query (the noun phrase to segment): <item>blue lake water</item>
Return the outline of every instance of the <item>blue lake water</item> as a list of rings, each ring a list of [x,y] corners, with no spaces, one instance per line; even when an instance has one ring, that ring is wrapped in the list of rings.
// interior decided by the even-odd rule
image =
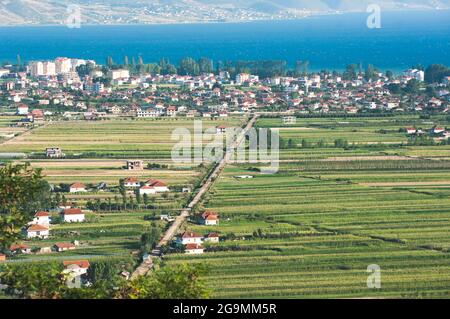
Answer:
[[[366,25],[367,14],[350,14],[314,17],[295,21],[280,21],[220,24],[101,26],[83,26],[79,29],[71,29],[61,26],[29,27],[0,27],[0,61],[14,61],[17,54],[21,55],[23,61],[42,59],[52,59],[58,56],[64,56],[93,59],[100,63],[104,63],[106,56],[111,55],[117,61],[123,62],[123,55],[134,56],[142,55],[145,62],[154,62],[165,56],[173,63],[177,63],[181,57],[190,56],[197,58],[203,56],[218,60],[249,60],[282,59],[292,64],[297,60],[310,60],[310,70],[331,69],[341,70],[349,63],[370,63],[383,70],[389,69],[398,71],[416,64],[440,63],[450,65],[450,11],[432,11],[427,12],[382,12],[382,29],[369,29]]]

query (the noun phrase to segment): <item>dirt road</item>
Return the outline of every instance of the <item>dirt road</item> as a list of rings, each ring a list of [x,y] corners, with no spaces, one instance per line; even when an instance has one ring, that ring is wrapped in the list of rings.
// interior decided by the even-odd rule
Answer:
[[[249,121],[241,133],[236,138],[229,149],[224,155],[222,159],[214,167],[194,197],[190,202],[187,207],[182,210],[181,213],[175,220],[166,232],[158,244],[156,248],[148,258],[142,262],[142,264],[136,269],[131,278],[133,279],[140,276],[146,275],[153,267],[153,259],[160,258],[160,251],[161,247],[169,243],[176,235],[183,223],[186,221],[190,214],[191,209],[201,200],[203,196],[210,188],[215,180],[220,174],[229,160],[233,150],[237,148],[245,139],[245,135],[253,126],[257,119],[258,115],[254,115]]]

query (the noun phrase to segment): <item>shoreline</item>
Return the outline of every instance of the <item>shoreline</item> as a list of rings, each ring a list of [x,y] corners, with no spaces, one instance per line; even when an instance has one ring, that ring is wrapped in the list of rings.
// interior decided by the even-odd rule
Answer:
[[[274,22],[295,21],[299,21],[310,18],[341,15],[360,14],[366,13],[366,11],[357,11],[338,11],[316,12],[310,12],[305,15],[306,16],[294,18],[266,19],[244,20],[228,20],[224,21],[212,20],[206,20],[178,22],[171,22],[125,23],[82,23],[82,26],[95,27],[102,27],[115,26],[119,27],[134,26],[160,26],[183,25],[198,25],[221,24],[242,24],[264,22]],[[66,25],[62,23],[47,23],[43,24],[6,24],[4,25],[0,24],[0,28],[24,28],[31,27],[29,28],[50,27],[66,27]],[[383,11],[385,13],[406,11],[404,12],[419,12],[442,11],[450,11],[450,8],[443,9],[437,8],[409,8],[406,10],[400,9],[391,9]]]

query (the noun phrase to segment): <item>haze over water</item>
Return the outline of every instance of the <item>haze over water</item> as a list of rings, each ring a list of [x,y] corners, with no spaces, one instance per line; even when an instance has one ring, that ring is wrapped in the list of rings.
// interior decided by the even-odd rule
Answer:
[[[60,26],[30,27],[0,27],[0,61],[15,61],[16,55],[20,54],[23,61],[51,59],[60,56],[94,59],[99,63],[104,63],[107,56],[111,54],[116,62],[122,62],[125,55],[130,57],[142,55],[145,63],[155,62],[164,56],[176,64],[181,57],[190,56],[196,58],[204,56],[216,60],[262,60],[273,59],[286,60],[292,65],[298,60],[310,60],[310,70],[340,70],[350,63],[372,64],[381,69],[399,71],[419,63],[426,65],[433,63],[440,63],[450,65],[450,11],[430,11],[426,12],[382,12],[382,29],[369,29],[366,25],[367,14],[350,14],[314,17],[295,21],[274,21],[220,24],[160,25],[97,26],[82,26],[80,30]]]

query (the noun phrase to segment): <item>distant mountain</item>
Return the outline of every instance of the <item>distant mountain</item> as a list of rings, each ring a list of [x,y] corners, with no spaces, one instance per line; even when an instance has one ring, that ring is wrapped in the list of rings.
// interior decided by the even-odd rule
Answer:
[[[14,0],[0,0],[0,25],[65,24],[69,14],[67,10],[69,5],[79,5],[82,23],[97,24],[165,23],[176,23],[222,21],[244,21],[262,19],[285,19],[300,18],[307,15],[324,13],[365,11],[368,4],[377,3],[385,10],[412,9],[450,9],[450,0],[293,0],[153,0]]]

